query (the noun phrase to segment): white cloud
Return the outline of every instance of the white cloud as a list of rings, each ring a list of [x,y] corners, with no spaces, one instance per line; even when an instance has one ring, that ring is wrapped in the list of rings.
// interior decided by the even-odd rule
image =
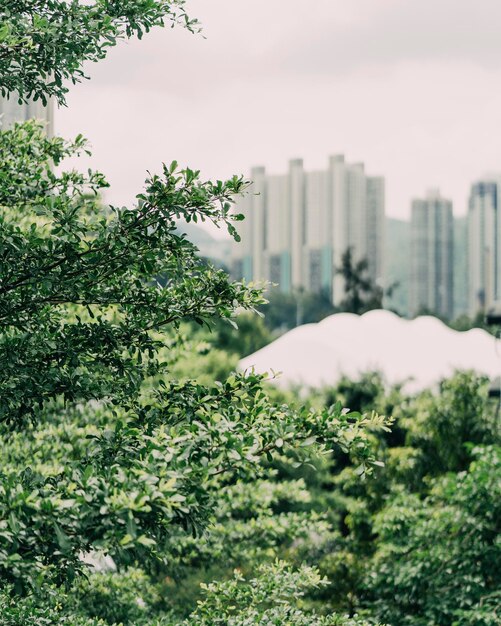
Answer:
[[[340,24],[335,21],[336,2],[331,4],[331,10],[326,12],[314,33],[310,30],[301,30],[294,33],[295,46],[289,45],[284,59],[289,70],[332,72],[347,72],[357,68],[378,65],[392,65],[404,61],[423,60],[464,61],[473,62],[483,67],[499,68],[501,63],[501,48],[499,44],[499,33],[501,29],[501,4],[495,0],[419,0],[389,0],[370,3],[373,11],[361,10],[356,19],[347,24]],[[361,2],[360,6],[368,8],[367,3]]]

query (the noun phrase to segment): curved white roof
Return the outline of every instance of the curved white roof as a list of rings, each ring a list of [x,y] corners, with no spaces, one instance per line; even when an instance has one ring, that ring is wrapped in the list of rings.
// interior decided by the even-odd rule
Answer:
[[[281,387],[296,384],[314,387],[336,383],[343,374],[355,380],[364,372],[379,370],[388,384],[406,383],[405,388],[409,391],[416,391],[432,385],[459,370],[471,369],[494,377],[501,374],[501,342],[482,329],[474,329],[463,332],[454,331],[433,316],[424,316],[411,320],[402,319],[390,311],[374,310],[359,316],[349,313],[335,314],[315,324],[307,324],[291,330],[269,345],[240,361],[239,366],[245,370],[253,367],[259,373],[274,371],[282,374],[276,381]]]

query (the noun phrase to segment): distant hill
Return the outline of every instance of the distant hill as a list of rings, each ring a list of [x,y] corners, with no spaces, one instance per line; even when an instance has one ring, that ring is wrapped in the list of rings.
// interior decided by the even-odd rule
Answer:
[[[187,223],[183,221],[178,223],[178,232],[186,235],[187,239],[199,248],[200,255],[210,259],[217,265],[221,265],[227,269],[230,263],[231,247],[231,239],[217,239],[210,234],[206,229],[191,222]]]
[[[408,284],[410,272],[410,222],[394,218],[386,217],[385,248],[385,282],[387,286],[397,281],[398,285],[394,290],[393,294],[385,303],[385,307],[396,311],[401,315],[407,316],[409,311],[409,291]]]
[[[213,244],[216,240],[208,231],[192,222],[188,223],[183,221],[178,223],[178,232],[186,234],[188,240],[194,244],[198,246],[199,244],[204,245],[209,245]]]

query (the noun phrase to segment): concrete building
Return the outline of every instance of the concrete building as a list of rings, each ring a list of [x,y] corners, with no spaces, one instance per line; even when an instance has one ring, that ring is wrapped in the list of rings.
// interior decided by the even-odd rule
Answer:
[[[501,197],[500,193],[501,175],[486,178],[473,184],[471,190],[469,201],[467,226],[468,232],[468,309],[471,317],[482,311],[489,311],[501,298],[501,224],[500,207]]]
[[[45,123],[48,136],[53,136],[54,132],[53,123],[53,101],[49,100],[48,106],[44,106],[40,100],[35,102],[31,101],[27,103],[19,104],[14,93],[9,99],[0,96],[0,129],[5,130],[9,128],[16,122],[22,122],[31,119],[38,119]]]
[[[382,281],[383,263],[384,211],[384,179],[380,177],[367,177],[363,164],[347,164],[342,154],[330,157],[327,170],[305,172],[301,159],[290,160],[287,174],[267,175],[263,167],[254,168],[251,172],[252,187],[249,193],[238,200],[236,210],[247,218],[238,225],[242,242],[233,246],[233,273],[248,280],[265,280],[277,283],[283,292],[301,289],[308,291],[327,294],[336,305],[344,296],[343,278],[335,274],[334,268],[340,265],[343,252],[352,245],[355,260],[368,257],[370,275],[374,281]]]
[[[411,259],[409,294],[411,316],[427,311],[451,320],[453,314],[453,219],[452,202],[441,197],[438,190],[430,190],[425,199],[416,199],[412,201],[411,225],[411,247],[410,251]]]

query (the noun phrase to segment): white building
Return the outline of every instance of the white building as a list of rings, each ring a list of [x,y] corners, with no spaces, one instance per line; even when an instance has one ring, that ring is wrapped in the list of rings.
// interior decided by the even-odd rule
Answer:
[[[335,274],[335,267],[340,267],[342,254],[348,247],[352,246],[355,259],[368,258],[371,278],[376,281],[382,280],[383,265],[384,199],[384,178],[366,176],[363,164],[347,164],[342,155],[330,156],[327,170],[306,172],[301,159],[290,160],[287,174],[267,175],[263,167],[254,168],[251,172],[252,186],[248,194],[238,200],[236,210],[247,218],[238,225],[242,242],[233,246],[233,271],[236,277],[243,277],[249,280],[266,280],[278,284],[283,293],[298,289],[327,294],[336,305],[344,296],[343,278]]]
[[[473,316],[482,311],[489,311],[497,301],[501,300],[501,220],[500,209],[501,175],[486,178],[473,184],[471,190],[469,201],[468,216],[468,300],[469,315]]]
[[[430,190],[425,199],[416,199],[412,201],[411,225],[411,242],[410,309],[411,316],[415,316],[426,310],[448,319],[453,317],[453,217],[452,202],[441,197],[438,190]]]
[[[37,119],[45,123],[48,136],[53,136],[54,132],[53,125],[53,101],[49,100],[48,106],[44,106],[40,100],[19,104],[15,95],[13,93],[9,99],[0,96],[0,130],[5,130],[9,128],[16,122],[23,122],[32,119]]]

